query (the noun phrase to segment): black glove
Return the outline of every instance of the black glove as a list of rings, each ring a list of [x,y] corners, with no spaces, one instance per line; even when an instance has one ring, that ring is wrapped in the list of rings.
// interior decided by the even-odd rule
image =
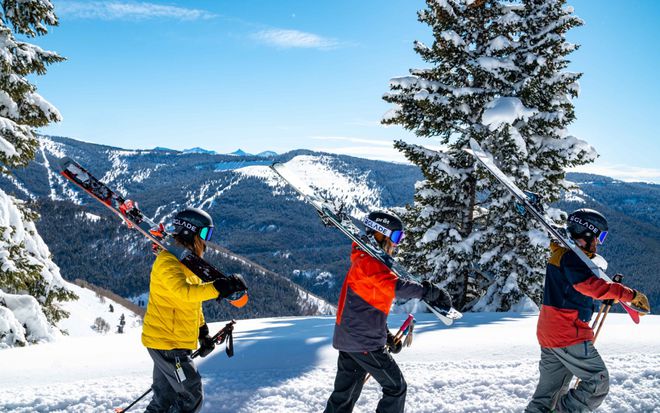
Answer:
[[[422,284],[424,288],[423,300],[434,307],[438,307],[443,309],[447,309],[451,308],[452,304],[452,300],[450,295],[446,290],[435,285],[426,280]]]
[[[199,334],[198,338],[199,342],[199,357],[205,357],[213,351],[215,347],[215,343],[209,334],[209,330],[207,324],[203,324],[199,329]]]
[[[231,295],[236,292],[242,291],[246,291],[247,287],[244,281],[240,276],[235,275],[230,277],[216,279],[213,283],[214,288],[219,292],[219,298],[225,298]]]
[[[387,341],[386,345],[389,349],[390,353],[397,354],[402,350],[403,344],[402,340],[395,340],[395,337],[388,329],[387,334]]]

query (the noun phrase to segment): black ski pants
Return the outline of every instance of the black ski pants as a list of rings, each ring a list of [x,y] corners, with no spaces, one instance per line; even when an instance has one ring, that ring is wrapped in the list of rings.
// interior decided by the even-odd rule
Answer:
[[[407,386],[400,369],[388,351],[384,349],[370,352],[339,352],[338,363],[338,369],[334,385],[334,390],[327,403],[325,413],[351,413],[361,393],[365,378],[368,372],[381,386],[384,393],[376,408],[376,413],[402,413],[404,409]]]
[[[192,351],[183,349],[165,350],[158,350],[147,348],[149,354],[154,362],[152,391],[154,396],[144,412],[151,413],[197,413],[201,409],[203,402],[202,380],[190,356]]]

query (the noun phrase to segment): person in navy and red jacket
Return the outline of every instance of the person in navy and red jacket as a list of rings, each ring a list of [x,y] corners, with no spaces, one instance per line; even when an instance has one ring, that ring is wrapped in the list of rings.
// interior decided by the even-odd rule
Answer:
[[[577,412],[592,411],[600,405],[609,392],[609,374],[606,366],[592,343],[594,334],[589,324],[594,311],[594,300],[612,299],[630,303],[646,311],[650,309],[647,297],[642,293],[618,283],[607,282],[595,276],[587,266],[574,252],[553,242],[551,246],[551,254],[546,271],[543,301],[537,325],[537,338],[541,347],[540,374],[539,382],[532,399],[524,412],[529,413],[562,412]],[[591,209],[579,209],[568,215],[567,231],[577,245],[592,259],[596,254],[597,244],[602,244],[608,232],[608,223],[603,215]],[[577,388],[567,391],[573,375],[581,380]]]
[[[351,260],[352,264],[343,284],[339,300],[333,340],[333,347],[339,350],[338,368],[333,391],[326,405],[325,413],[350,413],[360,395],[367,372],[382,386],[383,395],[375,411],[382,413],[404,412],[407,385],[399,368],[387,349],[397,353],[400,348],[387,328],[387,317],[394,298],[422,298],[430,304],[445,308],[451,307],[451,298],[446,291],[426,281],[421,284],[399,278],[384,264],[363,251],[354,243],[352,247]],[[369,214],[365,221],[368,235],[372,235],[382,250],[391,257],[397,245],[403,237],[403,224],[400,218],[390,212],[376,211]]]

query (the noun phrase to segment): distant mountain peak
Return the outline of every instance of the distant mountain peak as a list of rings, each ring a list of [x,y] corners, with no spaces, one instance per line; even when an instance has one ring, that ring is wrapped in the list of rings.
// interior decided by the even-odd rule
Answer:
[[[214,150],[209,150],[199,147],[194,147],[189,149],[185,149],[181,152],[188,154],[190,153],[205,154],[213,155],[217,154]]]
[[[251,154],[246,152],[239,148],[239,149],[235,151],[230,153],[229,155],[240,156],[254,156]]]
[[[279,154],[273,151],[267,150],[268,151],[264,151],[257,154],[258,157],[267,157],[265,158],[271,157],[275,157]]]
[[[179,151],[170,148],[162,147],[158,146],[153,148],[153,151],[168,152],[177,152]]]

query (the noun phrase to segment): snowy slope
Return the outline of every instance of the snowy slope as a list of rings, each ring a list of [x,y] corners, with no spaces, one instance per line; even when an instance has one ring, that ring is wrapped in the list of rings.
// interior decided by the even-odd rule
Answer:
[[[408,383],[407,412],[522,412],[533,391],[538,377],[537,368],[539,349],[535,339],[536,316],[507,313],[470,313],[449,329],[428,315],[419,315],[413,346],[396,356]],[[235,357],[229,360],[221,350],[199,362],[206,388],[206,403],[202,412],[320,412],[331,391],[336,367],[336,351],[330,347],[334,321],[332,317],[239,320],[236,327]],[[64,339],[54,343],[0,351],[0,412],[108,412],[112,407],[125,406],[150,386],[151,362],[140,341],[138,328],[128,334]],[[647,316],[636,326],[625,315],[610,314],[597,345],[610,369],[611,392],[599,412],[660,412],[660,316]],[[379,395],[379,387],[373,380],[367,383],[355,412],[374,411]],[[393,330],[402,322],[404,314],[390,317],[390,326]],[[214,323],[210,327],[213,332],[225,323]],[[146,401],[140,403],[135,411],[142,411],[146,405]]]
[[[329,156],[307,155],[298,155],[285,163],[288,169],[296,176],[308,185],[317,191],[318,195],[326,199],[339,201],[347,207],[351,215],[361,217],[367,206],[372,209],[381,207],[381,192],[369,180],[369,173],[360,173],[345,165],[338,167],[332,163],[337,160]],[[261,179],[268,185],[274,188],[273,195],[281,195],[284,184],[268,166],[249,166],[235,171],[244,175]]]
[[[94,336],[102,334],[91,328],[97,318],[101,318],[107,322],[110,326],[110,331],[106,334],[115,334],[122,314],[125,316],[125,322],[124,331],[127,332],[134,329],[140,329],[142,324],[141,318],[132,311],[111,299],[99,296],[94,292],[90,290],[73,284],[67,283],[67,288],[75,293],[80,298],[77,300],[63,303],[62,307],[71,314],[67,319],[61,320],[58,324],[59,328],[66,331],[70,337]],[[113,308],[113,312],[110,311],[110,304]]]

